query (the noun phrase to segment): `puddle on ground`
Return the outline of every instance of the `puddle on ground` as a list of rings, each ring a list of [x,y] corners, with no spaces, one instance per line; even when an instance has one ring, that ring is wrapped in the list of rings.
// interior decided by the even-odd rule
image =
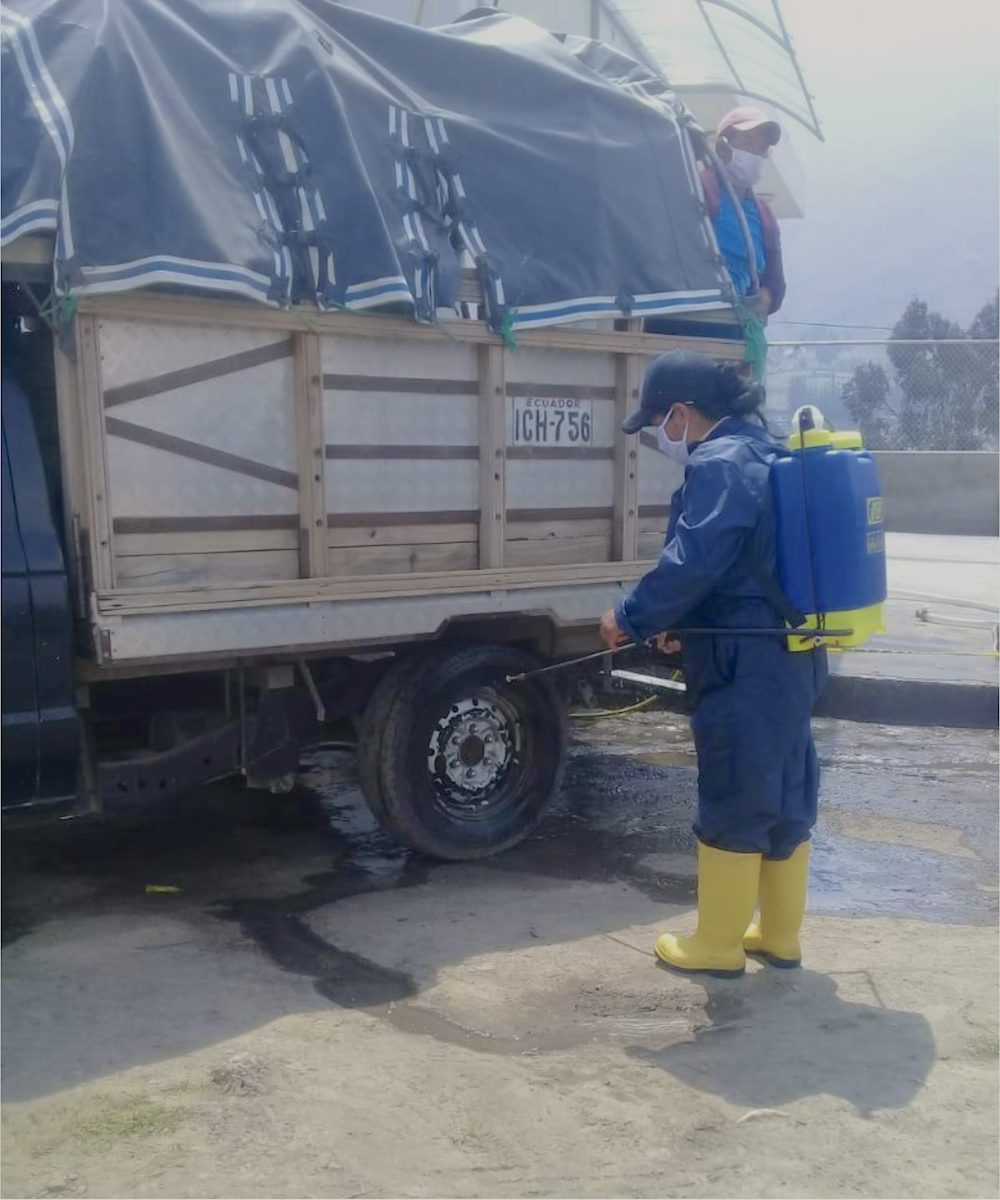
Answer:
[[[550,1031],[517,1035],[501,1035],[469,1028],[447,1018],[435,1011],[418,1004],[410,1005],[391,1005],[388,1009],[373,1011],[372,1015],[376,1015],[401,1032],[413,1035],[428,1036],[437,1041],[486,1054],[505,1056],[515,1056],[552,1053],[576,1048],[596,1038],[596,1033],[579,1027],[565,1026]]]
[[[891,844],[930,851],[936,854],[979,861],[979,856],[962,842],[966,834],[963,829],[936,823],[910,821],[866,813],[859,813],[838,809],[824,808],[821,815],[822,824],[827,830],[847,838],[880,844]]]
[[[668,766],[697,769],[697,759],[693,749],[689,750],[679,749],[659,752],[645,753],[637,755],[638,761],[654,766]]]
[[[386,1010],[373,1013],[401,1032],[432,1038],[481,1053],[503,1056],[519,1056],[555,1053],[597,1042],[619,1042],[630,1047],[663,1050],[673,1045],[689,1041],[709,1025],[709,1021],[672,1015],[656,1016],[640,1013],[630,1013],[565,1023],[556,1028],[543,1031],[530,1029],[521,1035],[499,1034],[469,1028],[419,1004],[391,1006]],[[724,1026],[715,1027],[721,1032]]]

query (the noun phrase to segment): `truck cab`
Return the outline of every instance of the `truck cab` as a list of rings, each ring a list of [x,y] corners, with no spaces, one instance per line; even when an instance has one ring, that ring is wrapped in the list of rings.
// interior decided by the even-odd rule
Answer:
[[[73,660],[73,626],[67,569],[54,515],[38,434],[26,391],[17,378],[17,353],[12,368],[5,365],[2,381],[2,634],[3,639],[2,674],[2,794],[4,811],[66,808],[76,802],[80,733],[74,695]],[[19,332],[10,330],[15,343]]]

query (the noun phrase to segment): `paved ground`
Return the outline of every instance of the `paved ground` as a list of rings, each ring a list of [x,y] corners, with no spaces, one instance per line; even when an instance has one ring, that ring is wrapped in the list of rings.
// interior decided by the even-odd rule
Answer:
[[[997,684],[998,666],[991,624],[996,625],[1000,594],[1000,540],[994,538],[896,534],[887,535],[888,571],[890,598],[886,608],[887,633],[875,638],[863,651],[832,655],[832,667],[837,673],[868,678],[888,678],[937,683]],[[982,622],[983,628],[962,627],[949,622]],[[918,612],[926,613],[927,620],[918,618]]]
[[[889,533],[887,537],[890,593],[933,599],[943,598],[978,604],[996,611],[998,604],[998,581],[1000,577],[1000,539],[985,537]]]
[[[328,752],[312,760],[299,801],[269,826],[249,819],[236,792],[209,791],[153,823],[27,833],[5,839],[4,1060],[5,1196],[993,1196],[997,1194],[996,737],[989,733],[818,724],[826,770],[824,821],[817,835],[806,970],[784,973],[754,966],[743,981],[695,982],[659,970],[649,952],[657,930],[691,923],[693,758],[683,720],[650,712],[583,724],[561,803],[532,841],[480,866],[431,864],[387,844],[358,804],[350,755]],[[148,883],[182,890],[148,895]]]

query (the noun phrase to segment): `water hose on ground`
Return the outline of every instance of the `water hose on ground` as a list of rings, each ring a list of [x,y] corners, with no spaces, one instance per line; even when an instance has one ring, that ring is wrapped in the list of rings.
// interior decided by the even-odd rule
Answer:
[[[620,716],[639,711],[648,707],[660,697],[654,694],[634,704],[619,709],[597,710],[582,710],[568,713],[571,719],[594,719],[608,717]]]

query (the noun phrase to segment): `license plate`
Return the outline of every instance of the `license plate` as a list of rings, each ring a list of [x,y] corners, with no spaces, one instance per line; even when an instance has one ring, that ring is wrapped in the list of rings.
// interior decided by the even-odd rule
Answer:
[[[513,446],[571,447],[590,447],[593,443],[593,401],[586,399],[543,397],[519,397],[513,399]]]

